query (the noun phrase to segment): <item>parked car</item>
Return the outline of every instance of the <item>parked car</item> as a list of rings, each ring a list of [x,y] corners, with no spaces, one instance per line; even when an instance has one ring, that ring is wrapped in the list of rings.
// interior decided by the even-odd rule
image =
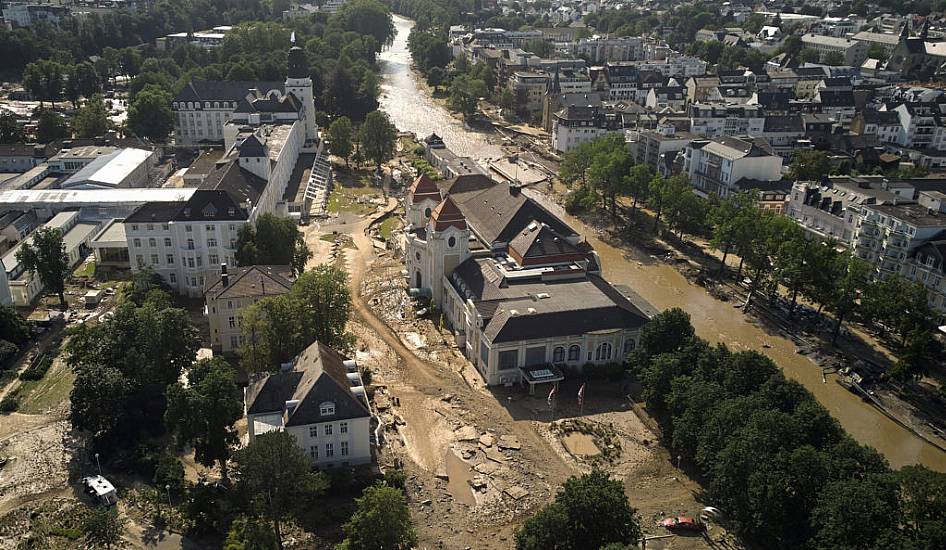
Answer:
[[[93,498],[99,504],[106,506],[110,506],[116,504],[118,500],[117,493],[113,485],[104,477],[99,474],[94,476],[88,476],[82,479],[86,494]]]
[[[704,526],[699,522],[693,518],[683,516],[667,517],[660,521],[659,525],[671,531],[688,531],[699,532],[704,530]]]

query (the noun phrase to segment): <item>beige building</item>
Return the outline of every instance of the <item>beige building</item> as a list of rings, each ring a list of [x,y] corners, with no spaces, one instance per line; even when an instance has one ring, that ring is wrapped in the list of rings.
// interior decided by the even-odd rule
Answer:
[[[288,293],[293,281],[292,271],[289,266],[252,266],[228,269],[223,265],[219,278],[212,282],[205,292],[205,312],[209,321],[212,350],[226,354],[236,353],[242,343],[240,324],[241,310],[266,298]]]
[[[259,435],[272,431],[284,431],[292,435],[297,445],[306,452],[314,466],[321,468],[343,467],[370,463],[372,459],[372,414],[368,404],[364,386],[355,361],[346,359],[328,346],[315,342],[298,355],[292,364],[274,374],[267,375],[251,383],[246,392],[246,409],[248,437],[251,442]]]

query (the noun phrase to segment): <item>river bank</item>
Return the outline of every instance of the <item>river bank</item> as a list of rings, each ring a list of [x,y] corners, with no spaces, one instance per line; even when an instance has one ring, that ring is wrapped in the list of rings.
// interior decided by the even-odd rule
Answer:
[[[660,310],[678,306],[689,312],[699,336],[714,342],[724,342],[733,349],[754,349],[766,354],[780,366],[787,376],[803,384],[859,442],[875,447],[896,467],[919,463],[940,471],[946,471],[946,454],[925,442],[838,384],[823,383],[821,370],[807,358],[795,352],[795,343],[788,338],[767,332],[750,318],[709,294],[704,288],[693,284],[673,267],[652,257],[644,250],[609,241],[599,230],[563,212],[553,203],[552,207],[579,232],[585,236],[601,257],[606,277],[615,284],[628,284]],[[501,156],[502,150],[491,135],[469,130],[427,95],[411,69],[406,43],[413,22],[395,15],[397,36],[392,47],[381,54],[383,77],[381,105],[400,131],[412,132],[421,137],[435,131],[454,152],[481,160]]]

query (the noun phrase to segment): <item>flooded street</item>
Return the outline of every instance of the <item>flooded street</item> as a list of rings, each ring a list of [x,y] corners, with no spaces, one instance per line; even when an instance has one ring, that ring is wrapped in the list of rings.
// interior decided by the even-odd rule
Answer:
[[[886,456],[893,467],[919,463],[940,471],[946,471],[946,454],[918,438],[834,382],[831,377],[823,384],[820,368],[805,357],[795,353],[795,345],[785,338],[771,335],[748,321],[741,311],[712,297],[701,287],[690,284],[684,276],[668,265],[648,258],[626,259],[623,252],[595,238],[595,231],[557,209],[560,215],[571,223],[576,230],[585,235],[601,256],[607,278],[614,283],[629,285],[659,309],[680,307],[688,311],[699,336],[714,342],[723,342],[735,350],[753,349],[761,351],[774,360],[789,377],[803,383],[857,441],[873,446]],[[383,77],[381,104],[399,130],[413,132],[422,138],[434,132],[441,136],[449,147],[458,154],[481,159],[500,156],[503,151],[485,134],[471,131],[427,95],[423,86],[415,81],[415,75],[410,69],[410,55],[407,49],[407,38],[413,22],[394,15],[397,36],[392,47],[381,54]]]
[[[393,44],[380,54],[380,66],[383,79],[379,101],[383,110],[388,113],[398,130],[405,132],[413,132],[420,140],[435,132],[443,138],[447,146],[458,155],[471,157],[478,160],[500,157],[503,153],[498,144],[490,143],[491,139],[499,139],[480,132],[472,131],[429,96],[423,84],[415,80],[416,76],[412,69],[407,43],[414,22],[394,14],[393,19],[397,33]]]

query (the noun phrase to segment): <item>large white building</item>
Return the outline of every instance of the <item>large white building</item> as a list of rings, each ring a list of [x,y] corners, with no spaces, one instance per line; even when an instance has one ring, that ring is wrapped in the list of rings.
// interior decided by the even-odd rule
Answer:
[[[262,434],[273,431],[284,431],[292,435],[296,443],[309,457],[313,465],[320,468],[342,467],[372,462],[371,425],[372,416],[367,400],[364,387],[355,361],[348,360],[329,347],[316,341],[277,373],[267,375],[251,383],[246,392],[247,429],[250,442]]]
[[[266,92],[251,88],[222,119],[219,132],[214,131],[224,143],[224,153],[211,170],[197,178],[199,189],[189,199],[173,203],[145,204],[125,219],[130,264],[133,271],[148,266],[164,277],[168,284],[182,295],[201,297],[207,284],[218,279],[221,264],[235,266],[237,234],[242,224],[255,222],[262,213],[289,215],[294,209],[300,209],[298,196],[308,197],[306,186],[317,180],[292,181],[293,176],[300,178],[310,166],[313,172],[330,170],[324,159],[315,113],[312,84],[308,74],[308,64],[301,48],[293,47],[289,51],[287,79],[282,90],[272,89]]]
[[[650,306],[632,304],[633,293],[615,288],[601,277],[599,258],[581,236],[515,186],[493,182],[483,175],[461,176],[438,185],[421,175],[409,189],[405,204],[408,226],[405,260],[411,287],[428,296],[443,312],[457,339],[457,344],[489,385],[525,382],[531,385],[562,380],[564,371],[578,372],[584,365],[621,362],[636,345]]]
[[[752,189],[755,182],[773,182],[781,179],[782,158],[774,154],[765,140],[747,138],[720,137],[707,140],[694,140],[685,148],[683,169],[696,189],[703,194],[724,197],[744,189]]]

